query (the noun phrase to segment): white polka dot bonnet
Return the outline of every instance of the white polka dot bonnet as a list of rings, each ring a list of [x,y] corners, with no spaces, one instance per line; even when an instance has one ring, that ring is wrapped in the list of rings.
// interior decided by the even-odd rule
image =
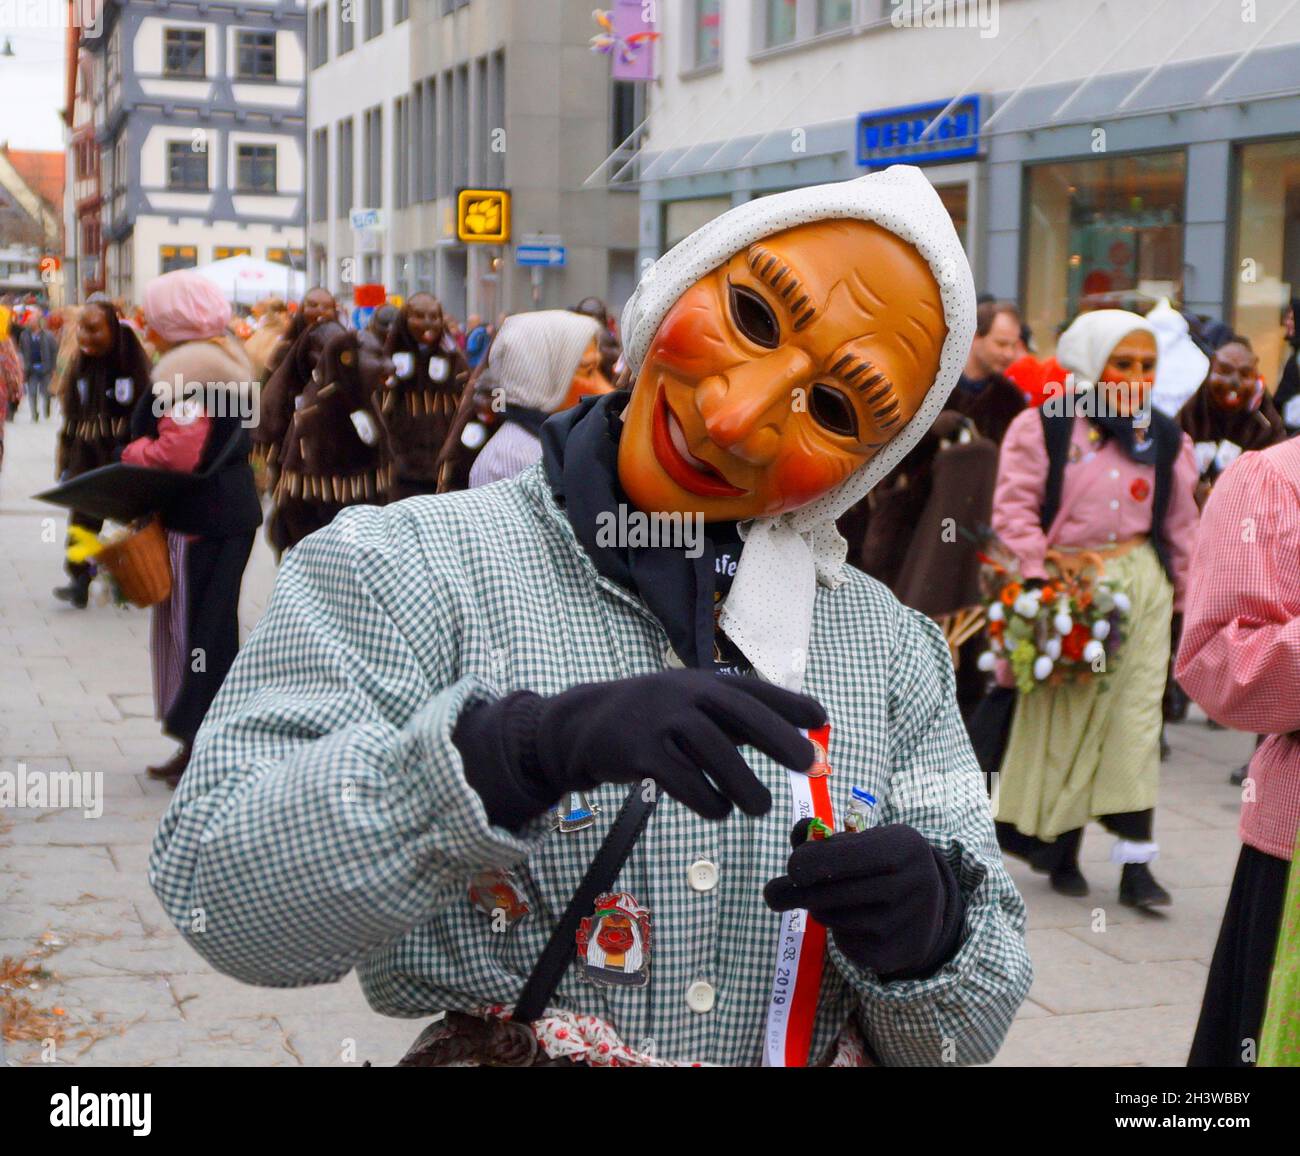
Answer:
[[[635,378],[658,327],[679,297],[696,282],[756,241],[804,223],[835,218],[859,219],[874,223],[913,245],[927,262],[939,287],[947,330],[936,377],[913,418],[873,458],[833,490],[805,506],[775,518],[758,518],[742,526],[746,544],[720,620],[724,629],[765,679],[794,690],[802,687],[817,582],[832,588],[840,583],[848,546],[835,528],[836,519],[858,501],[915,446],[940,413],[967,359],[975,329],[975,292],[969,264],[949,216],[934,188],[917,167],[900,165],[853,180],[793,190],[740,204],[689,235],[647,270],[622,313],[626,360]]]

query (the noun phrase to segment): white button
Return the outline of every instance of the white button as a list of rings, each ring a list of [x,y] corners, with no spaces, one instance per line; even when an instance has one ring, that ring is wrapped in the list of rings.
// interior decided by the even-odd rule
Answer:
[[[1118,469],[1112,469],[1110,472],[1110,477],[1113,479],[1117,479],[1120,475]]]
[[[704,981],[697,981],[689,986],[686,996],[686,1002],[692,1011],[702,1014],[711,1011],[715,1002],[715,991],[712,985]]]
[[[693,890],[701,892],[713,889],[718,881],[718,870],[715,864],[705,859],[699,859],[690,865],[688,869],[688,883]]]
[[[1112,499],[1110,503],[1110,509],[1114,510],[1119,508],[1119,501],[1116,499]]]
[[[1108,534],[1108,540],[1114,542],[1117,538],[1116,533],[1112,532]]]

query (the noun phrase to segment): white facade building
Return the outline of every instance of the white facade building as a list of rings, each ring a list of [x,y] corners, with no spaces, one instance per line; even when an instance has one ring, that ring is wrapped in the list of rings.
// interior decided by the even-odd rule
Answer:
[[[101,282],[110,295],[134,301],[144,283],[161,273],[242,254],[302,267],[305,196],[305,11],[302,0],[243,0],[225,3],[203,0],[109,0],[101,36],[82,39],[81,53],[102,58],[79,73],[77,110],[94,116],[94,141],[99,150],[96,196],[94,167],[74,154],[79,125],[72,125],[77,203],[88,206],[80,233],[87,238],[87,222],[97,217],[104,260]],[[101,95],[80,92],[83,85],[99,83]]]

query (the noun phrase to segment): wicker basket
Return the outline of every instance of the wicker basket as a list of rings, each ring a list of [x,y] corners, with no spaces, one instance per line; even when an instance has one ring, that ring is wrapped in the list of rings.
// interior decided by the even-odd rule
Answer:
[[[96,555],[95,562],[113,574],[124,597],[133,604],[142,608],[152,606],[162,601],[171,593],[172,577],[165,532],[159,520],[153,519],[121,540],[106,547]]]

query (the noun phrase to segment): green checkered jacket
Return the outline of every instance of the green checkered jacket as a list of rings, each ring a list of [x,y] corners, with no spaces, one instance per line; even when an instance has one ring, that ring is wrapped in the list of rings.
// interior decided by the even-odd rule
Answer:
[[[149,875],[155,892],[191,944],[218,969],[251,984],[285,987],[336,981],[354,967],[375,1010],[406,1018],[513,1002],[628,789],[609,785],[590,796],[602,812],[587,830],[561,834],[543,817],[517,834],[490,825],[449,735],[465,704],[523,688],[550,695],[576,684],[650,673],[666,666],[667,635],[640,600],[597,574],[535,466],[516,479],[462,494],[350,509],[288,554],[266,614],[237,659],[196,740],[193,758],[155,839]],[[855,570],[837,590],[818,588],[805,688],[826,706],[832,723],[830,786],[837,815],[846,812],[851,786],[864,786],[880,799],[877,821],[910,823],[949,858],[967,900],[964,942],[955,957],[931,978],[884,983],[831,948],[814,1033],[814,1057],[828,1050],[851,1016],[885,1064],[979,1063],[993,1057],[1031,983],[1022,901],[1002,865],[981,777],[955,705],[951,662],[939,629]],[[629,1045],[668,1058],[740,1065],[758,1064],[780,921],[761,898],[766,881],[785,872],[792,806],[784,769],[748,747],[745,756],[777,800],[768,816],[709,822],[664,797],[616,883],[652,913],[649,983],[641,988],[594,986],[571,966],[552,1005],[605,1017]],[[468,879],[489,868],[510,868],[532,911],[507,930],[467,900]],[[687,868],[700,858],[718,865],[717,885],[701,892],[688,885]],[[703,979],[717,991],[712,1010],[698,1013],[686,1004],[687,988]]]

